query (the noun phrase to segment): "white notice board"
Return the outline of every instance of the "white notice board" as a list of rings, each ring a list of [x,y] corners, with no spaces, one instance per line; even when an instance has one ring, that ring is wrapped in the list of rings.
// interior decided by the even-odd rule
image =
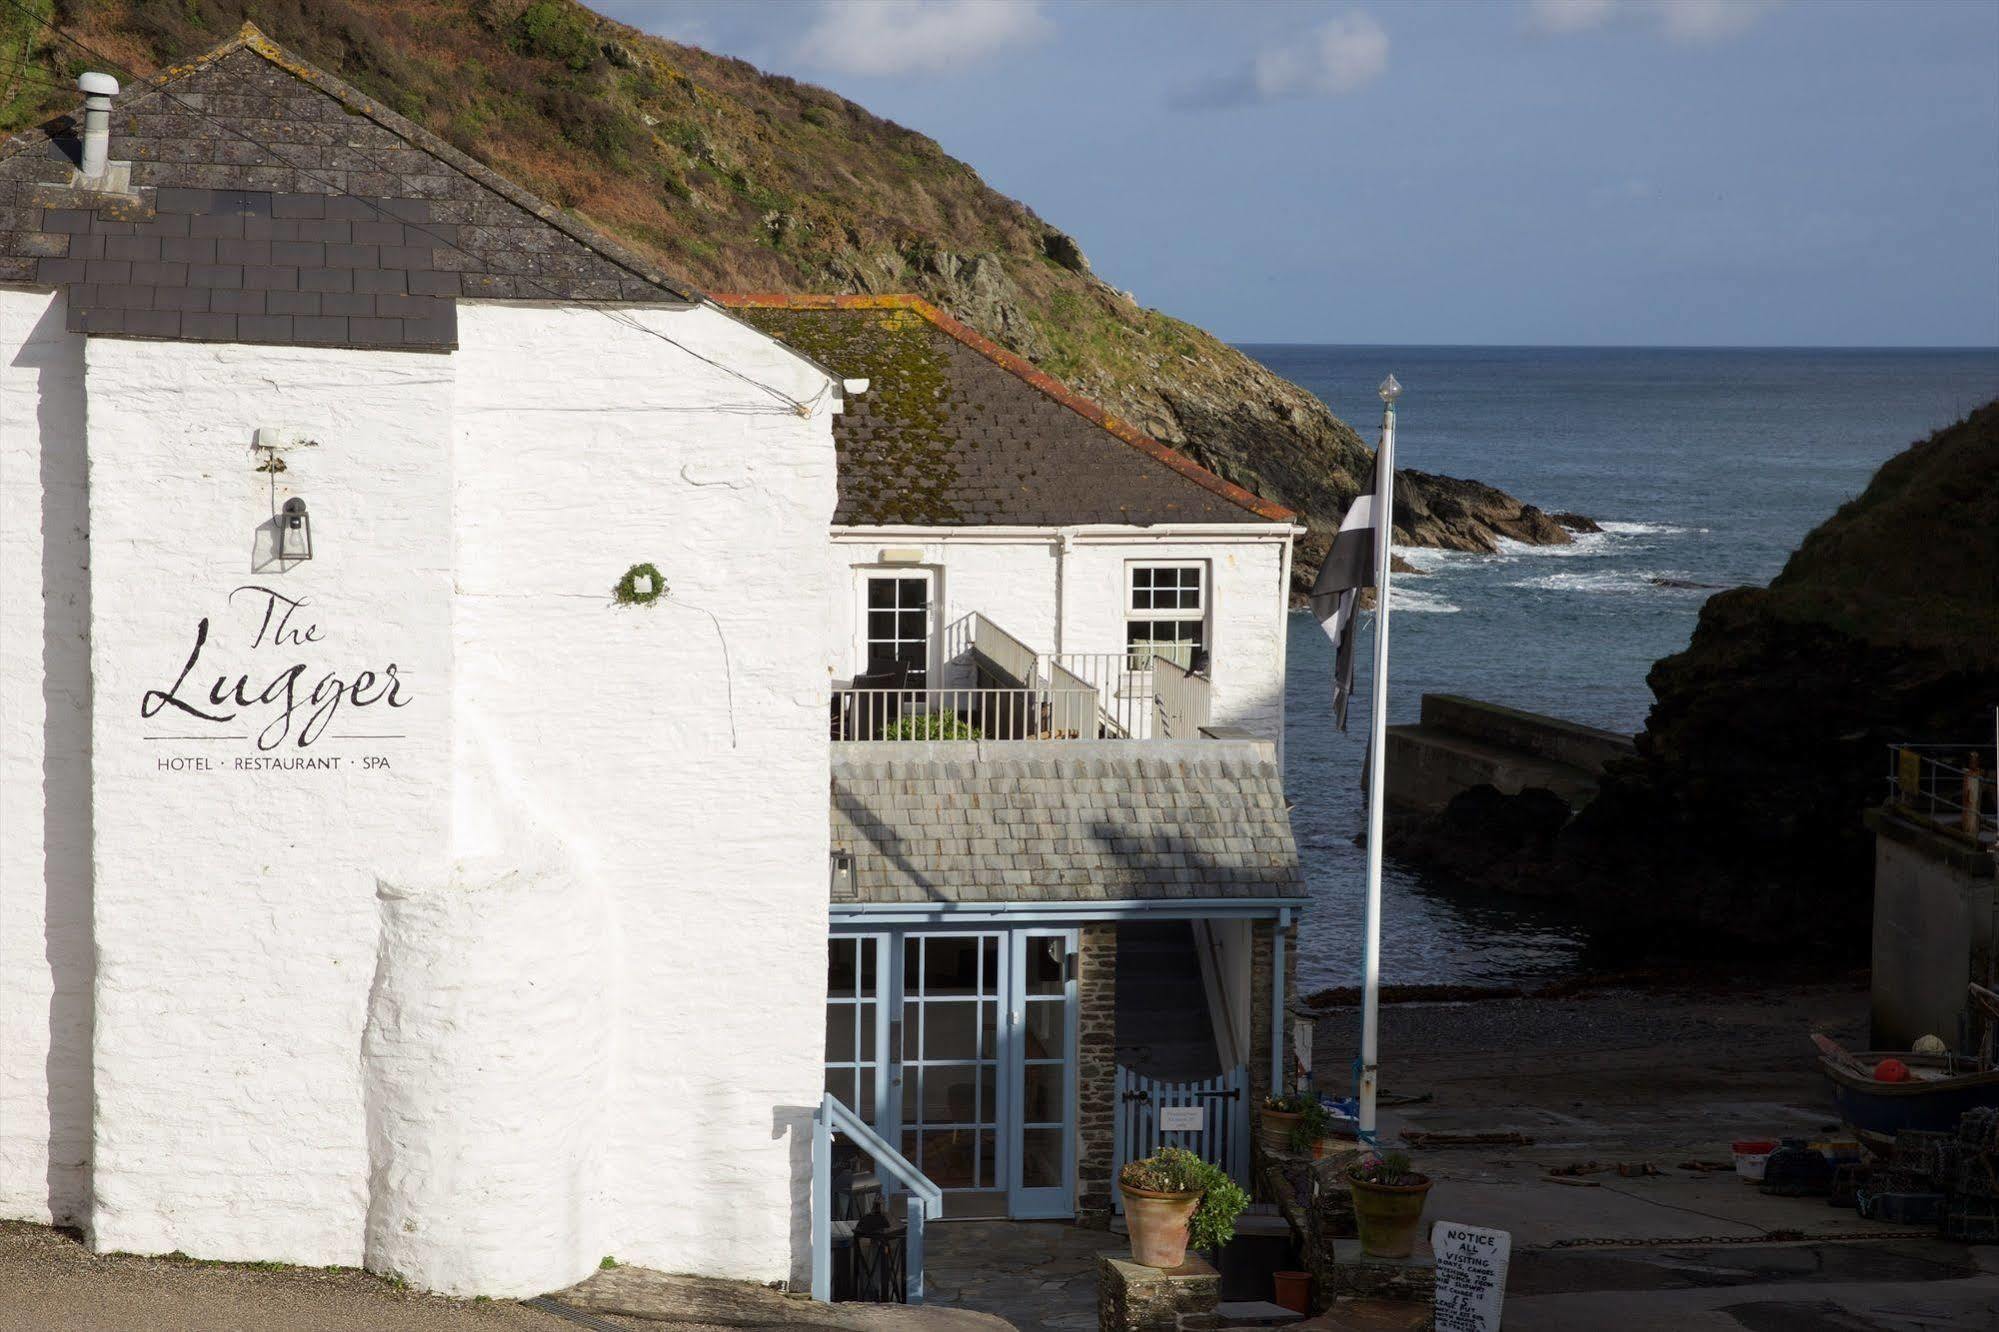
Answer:
[[[1436,1332],[1496,1332],[1501,1326],[1502,1305],[1510,1252],[1510,1233],[1441,1221],[1434,1224],[1431,1237],[1436,1277],[1434,1325]]]

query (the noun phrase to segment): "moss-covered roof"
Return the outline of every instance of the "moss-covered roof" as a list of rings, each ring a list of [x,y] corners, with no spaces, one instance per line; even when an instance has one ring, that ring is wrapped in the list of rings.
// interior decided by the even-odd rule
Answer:
[[[915,297],[720,296],[745,319],[844,378],[869,380],[867,391],[849,397],[835,427],[839,459],[838,524],[948,526],[1282,522],[1291,512],[1230,484],[1120,421]]]

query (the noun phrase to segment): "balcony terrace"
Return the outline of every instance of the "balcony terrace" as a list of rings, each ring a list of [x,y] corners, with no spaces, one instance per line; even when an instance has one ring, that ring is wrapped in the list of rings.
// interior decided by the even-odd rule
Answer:
[[[1045,653],[1036,650],[976,612],[947,630],[947,666],[970,684],[912,687],[903,668],[856,676],[851,685],[833,690],[830,736],[836,741],[1037,740],[1126,740],[1197,738],[1209,722],[1210,680],[1200,663],[1169,645],[1120,653]]]

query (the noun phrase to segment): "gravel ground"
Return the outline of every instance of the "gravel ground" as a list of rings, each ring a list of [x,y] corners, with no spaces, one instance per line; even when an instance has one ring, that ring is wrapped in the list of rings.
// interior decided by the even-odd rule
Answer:
[[[520,1332],[576,1332],[576,1325],[510,1301],[458,1301],[403,1291],[366,1273],[349,1269],[267,1268],[121,1255],[94,1255],[72,1236],[44,1227],[0,1221],[0,1332],[357,1332],[489,1332],[498,1328]]]

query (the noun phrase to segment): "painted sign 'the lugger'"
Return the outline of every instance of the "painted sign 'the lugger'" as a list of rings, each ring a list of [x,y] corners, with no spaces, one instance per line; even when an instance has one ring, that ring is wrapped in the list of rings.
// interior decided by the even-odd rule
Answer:
[[[327,632],[313,618],[307,597],[292,598],[264,586],[244,585],[229,593],[227,617],[215,631],[206,615],[194,626],[191,650],[170,686],[145,690],[140,705],[140,717],[200,726],[199,733],[152,737],[164,739],[253,739],[258,751],[271,751],[289,742],[301,750],[328,736],[328,729],[343,709],[401,709],[411,701],[395,662],[355,670],[350,676],[303,659],[322,654]],[[230,659],[232,638],[248,663],[217,667],[216,659]]]

